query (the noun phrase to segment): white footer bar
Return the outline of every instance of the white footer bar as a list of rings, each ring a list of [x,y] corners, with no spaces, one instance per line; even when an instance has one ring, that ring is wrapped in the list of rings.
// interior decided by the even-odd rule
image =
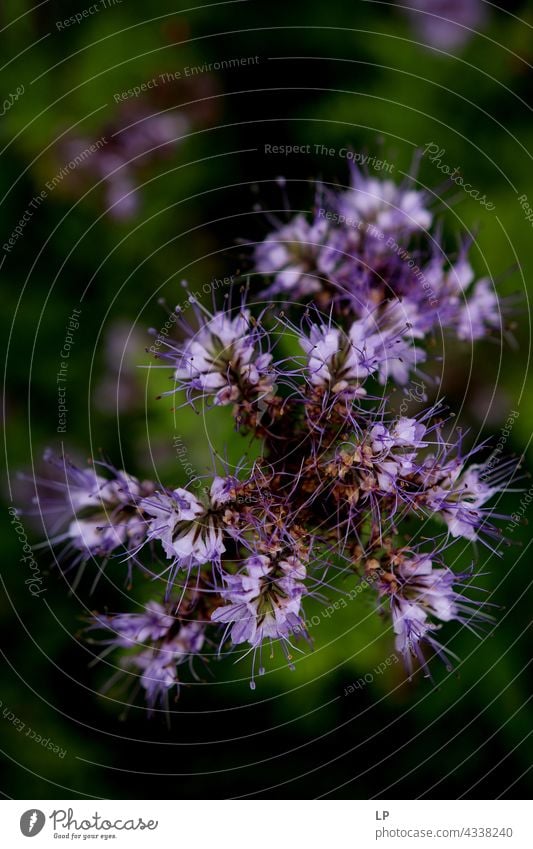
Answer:
[[[352,849],[399,847],[445,849],[471,849],[489,846],[499,849],[530,849],[533,845],[530,805],[527,801],[386,801],[334,800],[311,801],[269,800],[232,801],[216,800],[103,800],[62,801],[54,800],[0,801],[1,843],[5,847],[30,846],[34,848],[76,844],[80,845],[129,847],[152,846],[161,849],[184,847],[199,849],[212,846],[217,849]]]

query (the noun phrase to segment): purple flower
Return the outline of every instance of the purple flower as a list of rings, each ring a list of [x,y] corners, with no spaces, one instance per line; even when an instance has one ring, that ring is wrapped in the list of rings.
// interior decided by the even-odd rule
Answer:
[[[54,479],[40,479],[39,484],[40,491],[35,500],[50,528],[56,530],[69,524],[64,532],[55,536],[50,542],[55,543],[66,540],[85,557],[96,556],[107,556],[120,547],[137,547],[146,536],[146,523],[138,508],[139,500],[153,488],[148,482],[142,484],[135,478],[122,471],[110,470],[115,477],[107,479],[97,474],[92,468],[80,469],[65,457],[57,457],[48,450],[44,458],[52,465]]]
[[[484,25],[486,18],[486,10],[481,0],[410,0],[409,6],[403,6],[403,11],[407,13],[417,34],[430,46],[446,51],[457,51],[470,39],[475,31]]]
[[[468,244],[463,244],[456,259],[448,260],[440,246],[438,233],[428,238],[425,232],[433,224],[426,193],[392,181],[366,177],[353,166],[350,190],[322,190],[317,202],[329,204],[327,209],[322,208],[310,224],[302,213],[272,233],[255,250],[255,272],[269,275],[274,279],[265,294],[287,295],[293,300],[312,297],[317,305],[334,313],[326,330],[318,330],[325,338],[310,340],[325,351],[318,351],[320,360],[342,346],[333,329],[344,328],[344,315],[363,321],[360,334],[379,362],[379,379],[382,384],[392,381],[404,385],[426,359],[426,353],[414,340],[424,340],[433,330],[452,332],[462,341],[473,341],[501,328],[499,301],[485,278],[474,285],[474,272],[468,260]],[[326,368],[318,370],[319,376],[326,375]],[[333,325],[333,317],[338,318],[338,326]],[[381,346],[375,339],[381,334]]]
[[[169,690],[178,685],[177,666],[201,654],[205,638],[205,628],[203,623],[198,621],[181,621],[168,613],[168,607],[164,607],[157,602],[151,601],[146,606],[144,613],[132,614],[120,614],[109,616],[95,616],[88,630],[108,630],[112,636],[104,642],[111,648],[132,649],[129,654],[123,655],[122,662],[123,667],[141,671],[140,683],[145,692],[149,708],[153,709],[157,703],[166,703]]]
[[[164,607],[155,601],[148,601],[144,613],[128,613],[109,616],[96,616],[90,629],[107,629],[113,632],[113,636],[110,640],[111,644],[128,648],[133,645],[156,641],[162,639],[172,627],[174,620],[166,611]]]
[[[425,643],[444,659],[451,653],[438,642],[434,635],[440,626],[432,620],[447,622],[454,619],[472,628],[471,623],[491,618],[481,611],[471,607],[473,602],[455,589],[454,585],[460,584],[465,576],[457,575],[447,568],[435,568],[430,556],[420,555],[406,560],[403,555],[390,571],[382,575],[379,589],[382,602],[388,599],[392,616],[396,648],[404,658],[408,671],[412,673],[412,657],[417,658],[422,668],[426,669],[426,663],[421,647]]]
[[[390,379],[401,385],[407,383],[411,372],[426,358],[424,352],[415,346],[410,338],[404,338],[399,330],[389,322],[389,328],[384,321],[382,329],[376,324],[375,317],[370,315],[366,318],[353,322],[347,332],[329,325],[311,325],[309,335],[300,335],[300,345],[308,356],[307,369],[310,383],[315,386],[330,389],[332,393],[347,393],[360,396],[367,394],[360,384],[374,374],[383,385]]]
[[[398,186],[391,180],[381,180],[363,175],[355,166],[351,171],[351,188],[338,196],[336,202],[338,213],[346,218],[353,218],[365,224],[365,233],[381,242],[385,234],[403,235],[430,228],[433,216],[426,207],[428,198],[424,192]]]
[[[180,488],[167,493],[157,492],[140,503],[141,509],[148,515],[148,539],[160,541],[168,559],[175,561],[179,565],[187,568],[218,560],[225,550],[221,526],[197,497],[184,489]]]
[[[246,560],[242,571],[237,574],[224,574],[226,588],[221,591],[222,598],[229,603],[213,611],[212,622],[227,623],[233,644],[247,642],[256,649],[266,638],[278,640],[287,656],[286,644],[290,645],[289,638],[291,634],[300,634],[305,631],[301,615],[301,600],[306,591],[305,585],[306,569],[302,562],[293,556],[273,560],[267,555],[254,555]]]
[[[455,462],[448,472],[444,469],[444,473],[438,483],[428,491],[426,502],[429,508],[439,514],[446,523],[452,537],[462,537],[473,541],[478,540],[480,529],[490,533],[493,529],[491,525],[487,523],[486,513],[482,508],[490,498],[499,491],[500,486],[493,486],[482,477],[482,466],[472,466],[465,468],[464,463],[458,466]]]
[[[414,418],[400,417],[389,429],[382,424],[378,424],[371,428],[369,435],[374,455],[374,461],[378,467],[386,463],[387,472],[389,476],[393,464],[395,475],[405,476],[414,471],[415,467],[414,461],[420,449],[425,447],[428,443],[424,440],[427,428],[424,424]]]
[[[205,638],[205,632],[203,624],[198,622],[190,622],[181,626],[177,634],[169,640],[156,647],[131,656],[125,659],[125,666],[132,666],[138,668],[141,672],[140,683],[145,692],[148,705],[151,711],[158,703],[166,704],[169,692],[174,686],[179,687],[179,683],[177,667],[186,662],[192,660],[201,653]]]
[[[242,293],[239,310],[228,307],[212,314],[188,296],[197,322],[192,328],[175,308],[177,329],[185,334],[175,343],[162,330],[156,350],[173,370],[174,392],[185,391],[184,404],[207,398],[211,406],[231,405],[236,429],[251,440],[236,468],[223,460],[224,446],[213,446],[216,470],[208,481],[194,480],[189,487],[159,487],[100,464],[103,474],[52,458],[54,478],[39,482],[37,503],[49,526],[56,520],[52,542],[66,542],[83,557],[126,553],[127,560],[155,578],[168,575],[165,604],[150,602],[142,612],[97,617],[93,626],[108,630],[107,650],[121,648],[126,669],[140,679],[151,709],[178,686],[178,666],[197,657],[212,632],[253,654],[252,675],[265,643],[277,642],[291,665],[294,639],[306,633],[301,603],[313,587],[331,588],[341,574],[375,575],[380,605],[391,613],[397,648],[411,670],[414,656],[425,670],[424,646],[446,658],[450,653],[435,636],[442,624],[454,620],[466,625],[487,617],[462,595],[464,575],[454,575],[441,560],[442,547],[457,538],[488,543],[499,534],[490,500],[505,490],[515,471],[512,463],[471,464],[478,447],[463,450],[466,437],[447,420],[440,402],[414,416],[395,415],[390,392],[407,384],[431,351],[433,337],[443,328],[465,342],[502,330],[498,297],[487,278],[476,281],[465,240],[451,259],[445,258],[439,237],[423,232],[433,223],[426,193],[367,177],[354,170],[350,191],[319,188],[314,218],[300,214],[270,234],[255,252],[256,272],[268,277],[269,291],[283,296],[283,310],[271,303],[255,316]],[[442,524],[431,554],[421,554],[420,538],[428,541],[434,521]],[[293,299],[312,299],[297,321]],[[134,158],[145,148],[132,137],[130,153]]]
[[[324,325],[312,325],[308,337],[304,336],[300,337],[300,344],[308,356],[307,369],[310,381],[312,385],[331,389],[332,393],[348,392],[355,395],[366,394],[361,388],[361,383],[378,369],[379,362],[375,351],[382,346],[377,335],[368,334],[366,338],[359,332],[359,328],[355,323],[348,334],[339,329]]]
[[[219,312],[202,321],[200,328],[183,346],[172,347],[170,353],[162,355],[175,366],[174,378],[179,388],[198,393],[205,398],[213,397],[216,405],[225,405],[244,398],[265,397],[271,392],[273,380],[270,354],[261,352],[258,348],[260,334],[258,329],[252,327],[249,311],[243,310],[234,317],[225,312]]]
[[[143,109],[127,109],[96,142],[86,138],[70,138],[63,146],[64,153],[73,161],[79,162],[79,168],[84,170],[87,174],[104,180],[105,195],[110,214],[116,219],[125,220],[134,216],[140,208],[139,193],[137,189],[139,168],[168,155],[187,133],[190,127],[189,120],[182,115],[171,114],[149,114]],[[107,140],[102,146],[102,137]]]
[[[488,330],[493,329],[499,330],[501,326],[501,307],[491,282],[484,277],[475,284],[473,291],[459,313],[457,333],[459,339],[473,341],[486,335]]]
[[[406,507],[412,506],[413,496],[408,486],[409,477],[418,471],[417,458],[419,453],[427,444],[427,427],[415,419],[401,417],[389,427],[380,422],[343,441],[336,448],[332,459],[326,454],[323,468],[329,488],[331,479],[337,480],[332,491],[338,502],[346,508],[352,519],[361,516],[361,511],[367,511],[369,502],[378,510],[381,500],[388,521],[392,517],[398,504],[403,501]]]
[[[328,244],[329,227],[325,220],[319,220],[310,225],[304,215],[297,215],[289,223],[270,233],[255,249],[254,261],[257,274],[273,277],[274,282],[268,289],[266,293],[271,295],[289,292],[294,299],[310,295],[320,290],[321,286],[315,270],[320,263],[320,254]]]
[[[237,490],[241,487],[241,483],[234,475],[229,475],[225,477],[215,476],[211,485],[209,494],[211,507],[219,508],[235,499]]]
[[[133,666],[141,671],[140,683],[145,692],[149,709],[153,709],[158,703],[164,704],[168,696],[168,692],[178,684],[176,661],[171,647],[159,650],[148,650],[125,660],[124,666]]]

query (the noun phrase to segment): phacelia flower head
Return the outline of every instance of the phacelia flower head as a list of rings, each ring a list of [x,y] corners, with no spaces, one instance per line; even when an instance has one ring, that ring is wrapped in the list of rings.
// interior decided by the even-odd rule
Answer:
[[[502,328],[499,301],[492,285],[485,277],[474,284],[475,275],[468,258],[469,243],[464,241],[456,258],[445,255],[439,229],[429,232],[433,222],[426,193],[395,182],[366,176],[353,167],[350,189],[321,189],[319,200],[322,205],[309,221],[302,213],[270,234],[254,251],[255,273],[269,275],[271,283],[266,293],[296,301],[311,300],[343,326],[345,315],[357,320],[371,320],[373,333],[379,332],[389,343],[393,342],[397,351],[380,357],[380,383],[391,381],[404,384],[426,358],[424,348],[414,344],[414,339],[423,341],[433,332],[453,334],[461,341],[474,341]]]
[[[413,415],[392,401],[398,386],[411,398],[410,382],[430,356],[436,336],[451,333],[463,343],[502,330],[498,297],[488,278],[476,281],[465,240],[451,258],[445,257],[439,228],[427,235],[433,219],[425,192],[368,177],[354,169],[351,189],[319,189],[317,197],[322,206],[308,216],[300,213],[271,233],[255,250],[255,273],[281,302],[255,309],[243,295],[238,310],[228,307],[211,313],[189,296],[197,326],[190,327],[176,307],[180,341],[165,340],[161,356],[173,370],[174,393],[184,392],[184,404],[206,399],[206,407],[231,405],[237,430],[251,440],[235,469],[223,458],[225,446],[215,446],[216,470],[209,479],[157,486],[111,468],[78,468],[64,459],[53,459],[54,478],[39,483],[38,507],[56,526],[52,542],[66,542],[84,558],[122,553],[144,576],[167,577],[164,603],[150,602],[143,611],[95,618],[108,633],[107,647],[121,649],[123,668],[138,679],[152,710],[178,685],[178,666],[201,655],[204,645],[238,645],[262,667],[262,646],[278,643],[292,667],[293,643],[306,632],[302,605],[317,585],[329,591],[373,571],[379,605],[392,619],[396,647],[411,673],[415,659],[425,671],[427,648],[446,658],[452,655],[437,638],[438,629],[453,619],[466,626],[487,616],[463,595],[465,576],[454,574],[443,561],[443,546],[458,538],[468,541],[498,539],[492,550],[499,555],[498,515],[489,502],[508,487],[515,470],[509,463],[472,464],[473,455],[485,446],[462,447],[469,437],[447,421],[440,400]],[[429,398],[436,384],[427,376],[423,394],[414,396],[418,403]],[[295,320],[298,299],[311,301]]]
[[[378,352],[382,347],[379,338],[369,333],[365,339],[354,324],[347,334],[341,329],[330,326],[313,324],[310,329],[309,336],[301,336],[300,343],[308,357],[307,368],[309,379],[312,385],[331,389],[331,393],[349,392],[353,394],[361,394],[361,385],[379,366]]]
[[[140,684],[145,692],[149,708],[153,709],[156,705],[168,703],[168,694],[171,689],[179,685],[177,670],[178,666],[199,656],[203,648],[205,637],[205,628],[203,622],[194,620],[180,620],[176,615],[171,615],[169,605],[165,607],[153,600],[147,604],[144,613],[120,614],[94,617],[88,630],[106,630],[111,635],[102,642],[107,647],[104,654],[108,654],[109,650],[114,648],[129,649],[129,653],[122,655],[122,667],[140,676]]]
[[[401,5],[402,11],[409,16],[417,37],[422,39],[428,46],[444,51],[458,52],[486,22],[487,10],[482,0],[413,0],[408,7]]]
[[[379,590],[382,602],[390,604],[396,648],[402,655],[411,675],[413,668],[413,657],[418,659],[422,668],[427,669],[422,649],[424,643],[444,659],[452,653],[440,644],[435,635],[441,626],[435,621],[446,622],[454,619],[469,626],[490,618],[470,599],[455,588],[461,586],[466,575],[456,575],[450,569],[434,567],[431,556],[423,555],[406,556],[402,554],[388,572],[382,573]]]
[[[141,671],[140,683],[145,692],[149,708],[153,709],[158,703],[165,704],[168,699],[168,693],[175,687],[179,687],[177,667],[186,662],[192,660],[201,653],[205,638],[205,630],[202,623],[192,622],[182,625],[174,636],[160,645],[127,658],[124,665]]]
[[[205,398],[212,398],[216,405],[224,405],[244,399],[253,400],[266,397],[271,392],[274,379],[271,354],[260,350],[260,342],[264,335],[257,324],[253,325],[249,310],[241,310],[237,314],[221,311],[211,316],[198,313],[201,327],[182,345],[172,345],[168,353],[161,355],[174,365],[174,377],[178,389],[185,389],[189,396],[198,395]]]
[[[221,554],[225,551],[221,526],[210,512],[208,506],[202,503],[196,496],[185,489],[180,488],[167,492],[157,492],[141,502],[141,507],[148,517],[148,539],[160,541],[167,558],[172,560],[182,567],[188,568],[219,560]]]
[[[107,556],[117,549],[135,547],[143,540],[146,534],[146,523],[138,505],[143,496],[152,491],[151,482],[141,482],[125,472],[108,468],[114,477],[106,478],[97,474],[93,467],[82,469],[78,467],[67,458],[54,455],[52,451],[46,451],[45,458],[53,470],[53,477],[39,479],[38,492],[35,501],[48,527],[54,531],[67,527],[53,538],[52,542],[66,541],[85,558],[92,556]]]
[[[320,290],[321,286],[319,278],[320,256],[328,247],[329,228],[326,221],[318,220],[310,224],[304,215],[300,214],[293,218],[289,223],[270,233],[255,249],[254,261],[257,274],[271,276],[274,281],[266,291],[268,295],[291,293],[291,297],[295,299],[310,295]]]
[[[457,334],[459,339],[467,341],[474,341],[484,337],[491,329],[500,331],[502,323],[501,307],[491,282],[486,278],[482,278],[475,285],[472,292],[460,309],[457,324]]]
[[[109,640],[110,644],[128,648],[134,645],[157,641],[165,636],[173,625],[174,620],[162,605],[154,601],[148,601],[144,613],[128,613],[109,616],[96,616],[89,629],[107,629],[113,633]]]
[[[408,235],[419,230],[428,230],[432,221],[432,215],[427,207],[427,198],[424,192],[398,186],[391,180],[383,180],[365,176],[354,166],[351,170],[351,188],[339,194],[336,199],[337,210],[340,215],[358,219],[366,224],[366,232],[381,241],[384,234]]]
[[[444,466],[440,480],[427,492],[427,506],[445,521],[452,537],[461,537],[474,541],[478,539],[481,531],[490,535],[495,533],[495,528],[490,522],[484,506],[501,488],[501,483],[494,485],[483,476],[482,466],[473,465],[468,467],[463,463],[458,464],[457,461],[451,463],[449,467]]]

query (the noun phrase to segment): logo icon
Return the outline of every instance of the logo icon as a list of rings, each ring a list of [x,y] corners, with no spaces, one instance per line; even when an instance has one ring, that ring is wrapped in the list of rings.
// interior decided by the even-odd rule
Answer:
[[[29,837],[36,836],[41,831],[45,824],[46,818],[44,813],[37,809],[30,809],[22,814],[20,821],[20,828],[23,835]]]

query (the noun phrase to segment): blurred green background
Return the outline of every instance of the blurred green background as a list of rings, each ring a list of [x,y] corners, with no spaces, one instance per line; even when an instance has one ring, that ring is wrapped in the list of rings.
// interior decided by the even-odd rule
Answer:
[[[498,611],[498,626],[482,641],[458,627],[450,646],[461,658],[452,674],[433,662],[434,681],[405,682],[401,665],[391,664],[383,674],[371,673],[393,650],[391,635],[365,593],[330,617],[321,616],[321,604],[306,611],[321,620],[312,633],[317,647],[289,672],[278,657],[252,694],[246,664],[212,660],[213,676],[183,689],[169,728],[162,716],[148,720],[139,700],[124,714],[119,693],[98,693],[112,672],[105,664],[89,667],[92,655],[79,636],[87,610],[130,608],[123,564],[112,564],[93,592],[94,569],[90,563],[73,597],[47,549],[39,554],[47,593],[33,599],[25,584],[19,542],[9,521],[8,505],[22,506],[24,489],[15,472],[38,470],[43,448],[63,443],[73,457],[102,456],[136,474],[184,485],[188,477],[175,450],[178,436],[194,469],[207,470],[210,442],[234,461],[249,447],[234,435],[229,411],[217,410],[204,419],[155,397],[167,388],[167,373],[137,367],[149,364],[147,327],[161,328],[167,317],[160,298],[171,306],[184,301],[183,278],[193,291],[216,278],[245,276],[250,266],[246,243],[263,238],[269,225],[261,208],[283,211],[284,199],[276,178],[285,176],[291,209],[309,209],[313,201],[312,179],[348,183],[347,162],[338,151],[347,146],[395,164],[390,177],[401,181],[418,151],[433,142],[445,151],[441,159],[496,206],[490,212],[451,183],[427,157],[421,160],[417,180],[436,194],[434,209],[445,211],[444,238],[453,249],[461,232],[470,231],[475,272],[492,276],[503,297],[518,292],[504,346],[482,342],[474,351],[447,344],[442,391],[475,440],[498,435],[511,409],[520,412],[505,449],[524,456],[528,468],[533,379],[528,374],[530,334],[528,293],[533,279],[532,232],[518,197],[525,194],[533,205],[531,94],[532,4],[510,2],[503,13],[488,5],[480,33],[444,52],[430,46],[397,4],[311,0],[267,7],[257,2],[227,2],[185,10],[181,2],[107,3],[66,28],[56,24],[90,7],[90,3],[2,1],[0,12],[3,113],[0,122],[1,243],[5,244],[29,207],[33,212],[11,250],[1,250],[2,338],[6,340],[5,437],[8,472],[3,489],[0,729],[5,770],[1,791],[8,797],[214,798],[231,796],[371,798],[523,797],[528,791],[531,722],[529,658],[531,607],[528,527],[517,528],[501,560],[484,549],[460,552],[461,563],[476,562]],[[74,137],[93,141],[136,120],[135,109],[186,120],[185,137],[158,158],[145,158],[135,172],[137,208],[129,218],[108,212],[102,179],[83,167],[64,177],[35,210],[28,205],[71,158],[65,146]],[[74,307],[82,310],[69,365],[67,433],[57,435],[56,377],[67,321]],[[174,80],[121,102],[117,95],[165,73]],[[287,156],[264,153],[266,145],[310,145],[310,153]],[[29,727],[67,752],[61,758],[24,733]],[[372,683],[345,696],[345,688],[370,672]],[[148,598],[154,588],[136,578],[134,598]],[[502,512],[516,510],[519,493],[502,498]],[[31,542],[39,541],[39,529],[24,519]],[[333,155],[316,152],[315,145],[336,149]]]

